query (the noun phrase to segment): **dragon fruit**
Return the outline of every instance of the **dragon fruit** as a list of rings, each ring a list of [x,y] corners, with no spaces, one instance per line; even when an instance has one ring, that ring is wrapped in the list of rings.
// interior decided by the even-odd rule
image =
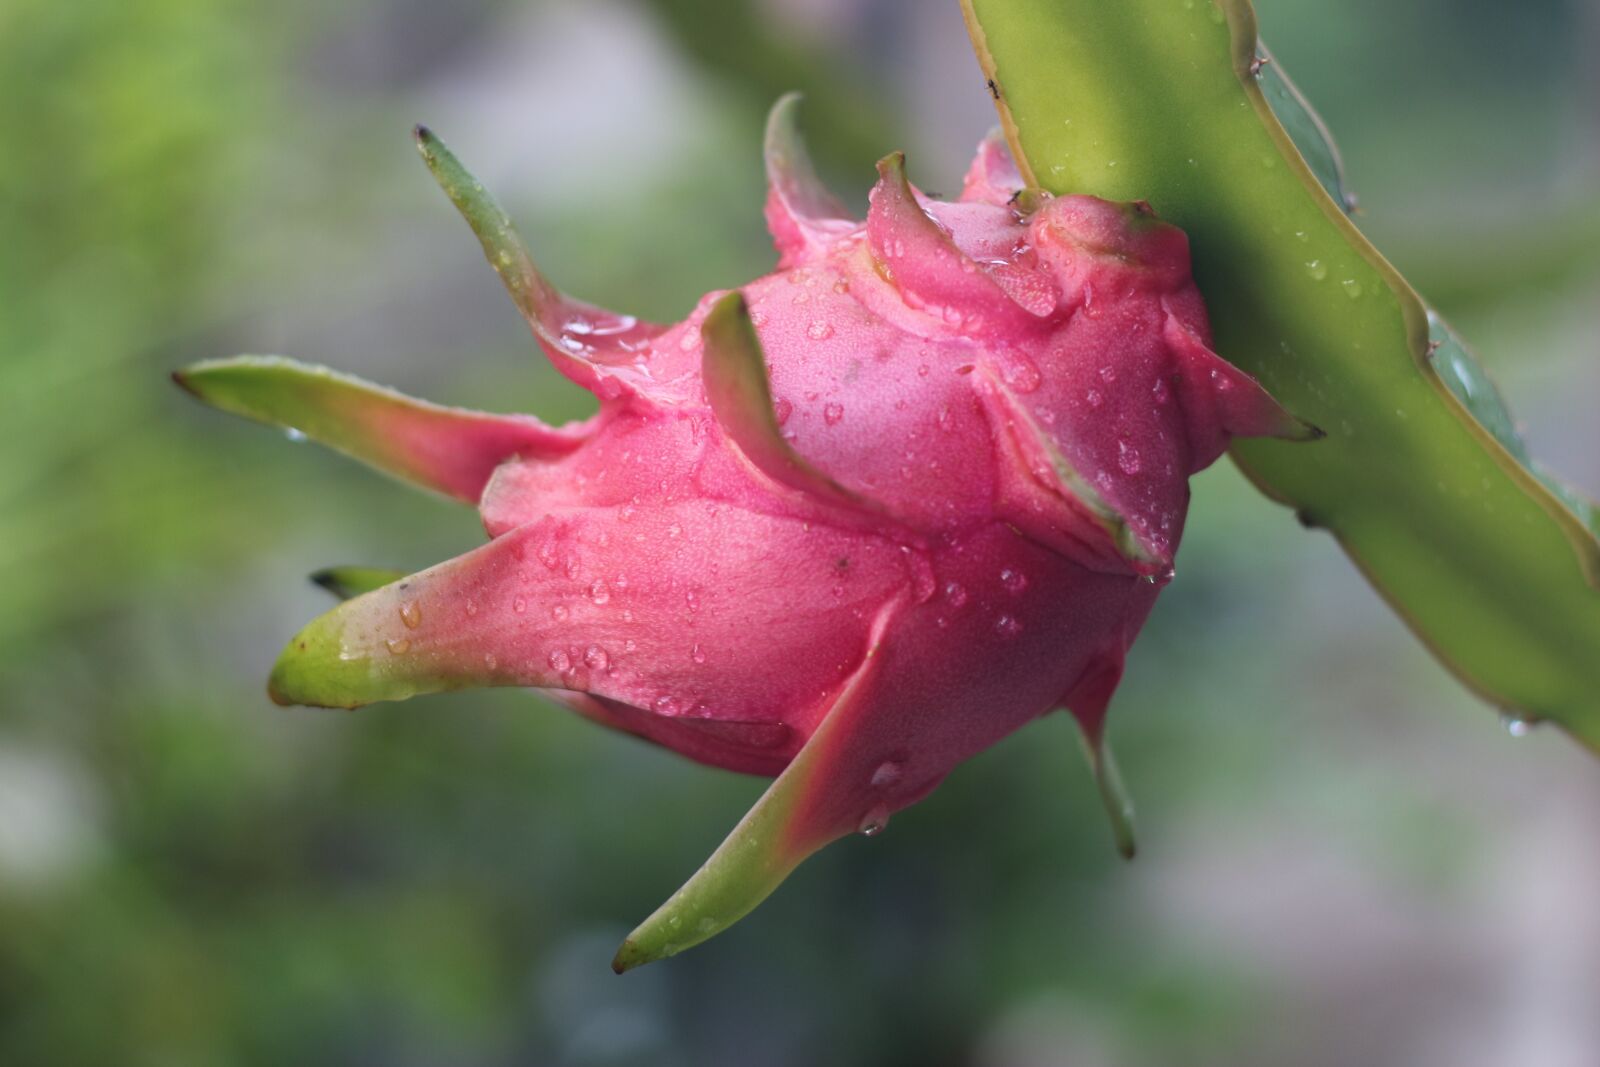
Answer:
[[[752,909],[807,855],[845,834],[879,832],[893,813],[924,798],[957,764],[1042,714],[1065,707],[1078,721],[1123,849],[1133,846],[1103,727],[1128,649],[1171,573],[1188,503],[1188,476],[1213,462],[1233,435],[1318,436],[1208,348],[1208,325],[1183,236],[1148,207],[1026,190],[998,134],[981,144],[957,201],[936,200],[910,185],[900,153],[883,159],[863,224],[819,184],[796,132],[796,98],[787,97],[769,119],[767,216],[779,255],[778,271],[731,292],[708,294],[683,323],[659,326],[568,299],[536,269],[507,217],[429,130],[415,131],[424,160],[467,220],[555,368],[599,398],[598,415],[570,426],[429,405],[336,373],[275,358],[202,362],[176,375],[185,388],[219,408],[294,429],[387,472],[479,507],[490,541],[463,556],[357,596],[314,621],[287,645],[270,677],[275,702],[342,708],[473,686],[529,686],[589,717],[707,764],[777,779],[707,863],[624,943],[614,964],[619,971],[702,942]]]

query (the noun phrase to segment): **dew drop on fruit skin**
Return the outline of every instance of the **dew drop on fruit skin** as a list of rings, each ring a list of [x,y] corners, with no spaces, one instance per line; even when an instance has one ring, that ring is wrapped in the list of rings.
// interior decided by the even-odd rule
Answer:
[[[882,832],[887,826],[889,819],[888,807],[880,804],[870,809],[863,817],[858,825],[858,830],[863,836],[872,837]]]

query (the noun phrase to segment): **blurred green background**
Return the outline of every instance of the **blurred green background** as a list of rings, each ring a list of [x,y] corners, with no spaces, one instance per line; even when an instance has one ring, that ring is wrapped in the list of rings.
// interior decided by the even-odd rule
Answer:
[[[1600,768],[1556,733],[1514,739],[1427,657],[1325,537],[1307,534],[1222,464],[1200,478],[1179,573],[1136,651],[1113,715],[1124,771],[1141,808],[1141,858],[1117,861],[1067,720],[1042,722],[972,762],[882,835],[825,850],[739,927],[687,956],[616,979],[606,967],[616,943],[699,864],[764,787],[597,729],[515,691],[434,697],[347,714],[271,707],[262,683],[281,642],[327,602],[303,575],[332,562],[420,568],[479,542],[477,519],[322,452],[197,407],[165,380],[171,368],[205,356],[272,351],[324,362],[442,401],[572,418],[587,402],[546,367],[465,230],[412,153],[408,125],[428,120],[513,210],[550,273],[578,295],[670,321],[704,291],[755,277],[773,262],[761,224],[760,119],[781,90],[809,91],[808,129],[835,185],[860,205],[877,155],[905,146],[919,183],[952,190],[971,146],[993,120],[954,0],[483,0],[442,6],[422,0],[0,0],[0,748],[0,1065],[868,1065],[1016,1067],[1393,1063],[1589,1067],[1600,1060]],[[1593,0],[1257,1],[1269,42],[1339,134],[1369,234],[1472,339],[1526,420],[1536,454],[1591,493],[1600,492],[1600,60],[1600,5]]]

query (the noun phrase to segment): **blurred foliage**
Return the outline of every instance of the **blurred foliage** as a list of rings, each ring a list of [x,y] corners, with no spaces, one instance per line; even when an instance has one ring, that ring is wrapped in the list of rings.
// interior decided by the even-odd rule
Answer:
[[[1159,890],[1188,827],[1223,845],[1294,830],[1311,850],[1341,838],[1361,862],[1443,914],[1465,906],[1492,805],[1513,806],[1476,768],[1513,766],[1501,742],[1446,705],[1463,699],[1362,594],[1344,567],[1224,469],[1201,478],[1180,572],[1132,661],[1113,726],[1132,790],[1142,806],[1145,854],[1131,870],[1115,859],[1067,720],[1043,722],[979,758],[877,839],[844,842],[809,863],[754,917],[706,949],[617,980],[605,966],[620,937],[685,878],[761,791],[762,782],[704,770],[508,691],[432,698],[351,715],[270,708],[261,685],[279,642],[327,601],[303,576],[328,563],[421,567],[477,543],[475,517],[191,404],[164,376],[192,358],[284,348],[439,399],[570,418],[583,403],[541,365],[470,238],[414,158],[405,130],[484,46],[541,4],[211,0],[4,0],[0,24],[0,365],[0,1064],[738,1065],[1287,1062],[1267,1017],[1318,1023],[1276,972],[1197,930],[1179,933]],[[581,295],[663,318],[771,263],[760,230],[759,120],[777,89],[810,89],[806,124],[825,160],[864,171],[900,124],[860,89],[893,81],[766,19],[771,3],[719,7],[667,0],[648,6],[707,89],[696,147],[595,206],[500,190],[556,278]],[[1377,225],[1392,225],[1359,132],[1392,106],[1378,82],[1311,62],[1326,27],[1381,45],[1390,11],[1376,0],[1336,19],[1285,0],[1275,46],[1338,129]],[[1575,255],[1547,289],[1581,309],[1591,274]],[[1493,66],[1458,106],[1472,108],[1531,72]],[[1552,49],[1578,35],[1568,6],[1535,4]],[[1550,151],[1562,126],[1548,115],[1518,132],[1518,151]],[[1528,741],[1524,780],[1551,790],[1550,744]],[[1514,314],[1499,286],[1473,282],[1479,318]],[[1503,29],[1487,16],[1462,27],[1468,57]],[[1554,334],[1522,326],[1530,368]],[[861,9],[894,26],[909,8],[877,0]],[[1483,268],[1439,256],[1440,285]],[[551,112],[570,103],[556,91],[516,106]],[[540,155],[542,173],[577,164],[557,148]],[[1552,63],[1541,85],[1570,84],[1572,69]],[[496,146],[453,140],[470,163]]]
[[[796,42],[793,33],[773,24],[763,5],[753,0],[649,0],[649,7],[683,49],[713,75],[735,85],[746,99],[764,106],[785,93],[798,90],[805,95],[807,124],[828,132],[815,140],[817,163],[834,169],[864,173],[898,141],[879,101],[884,95],[881,81],[875,86],[871,72],[820,59],[821,42]]]
[[[160,385],[148,381],[150,348],[198,325],[195,307],[222,219],[217,209],[237,149],[228,127],[233,114],[263,106],[270,51],[252,53],[240,3],[59,4],[24,2],[9,6],[0,38],[0,92],[29,106],[7,107],[0,116],[8,163],[0,175],[0,230],[6,236],[0,271],[6,313],[0,317],[0,391],[11,400],[0,433],[0,558],[11,609],[0,623],[0,644],[6,648],[112,606],[129,576],[166,566],[215,539],[213,525],[232,521],[223,509],[210,509],[198,522],[177,512],[200,485],[184,476],[206,462],[181,432],[153,426]]]

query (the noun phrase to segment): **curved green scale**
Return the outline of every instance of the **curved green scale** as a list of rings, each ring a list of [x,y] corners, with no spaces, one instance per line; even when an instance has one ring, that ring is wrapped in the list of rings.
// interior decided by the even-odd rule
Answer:
[[[1115,200],[1144,199],[1190,235],[1195,274],[1212,314],[1217,351],[1261,381],[1290,410],[1329,431],[1315,450],[1268,440],[1237,440],[1231,454],[1258,488],[1334,534],[1364,574],[1437,656],[1472,689],[1503,711],[1529,721],[1549,719],[1600,751],[1600,548],[1594,506],[1534,469],[1501,400],[1465,349],[1352,223],[1337,156],[1319,120],[1259,48],[1253,9],[1242,0],[962,0],[971,33],[1019,167],[1029,183],[1056,193],[1087,193]]]

